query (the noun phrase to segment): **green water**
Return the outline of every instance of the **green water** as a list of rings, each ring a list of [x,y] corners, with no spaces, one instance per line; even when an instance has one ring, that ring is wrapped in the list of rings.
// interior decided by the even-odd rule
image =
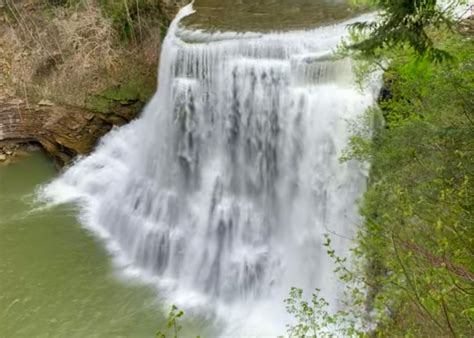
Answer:
[[[198,28],[206,30],[235,31],[259,31],[303,29],[338,22],[355,15],[355,10],[349,5],[347,0],[195,0],[194,8],[197,12],[183,20],[184,24],[191,28]]]
[[[76,211],[71,207],[61,207],[34,213],[33,194],[38,185],[46,182],[57,174],[53,165],[42,153],[38,152],[13,165],[0,167],[0,337],[152,337],[163,321],[155,290],[120,279],[101,243],[79,225],[75,219]]]

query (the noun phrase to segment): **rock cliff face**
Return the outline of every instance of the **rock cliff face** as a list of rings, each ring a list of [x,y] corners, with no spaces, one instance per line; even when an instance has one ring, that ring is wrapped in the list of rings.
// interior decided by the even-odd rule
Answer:
[[[57,106],[49,102],[41,102],[37,104],[30,104],[21,99],[4,96],[0,96],[0,142],[7,143],[20,143],[37,142],[61,165],[65,164],[76,155],[90,152],[99,138],[111,129],[112,124],[92,113],[80,108],[65,106]]]
[[[12,145],[32,142],[40,144],[60,165],[64,165],[77,155],[89,153],[100,138],[114,126],[123,124],[135,118],[155,88],[155,77],[160,45],[160,27],[171,21],[181,7],[190,1],[184,0],[160,0],[160,8],[163,16],[158,23],[150,24],[148,34],[141,43],[122,42],[113,31],[113,22],[102,15],[100,8],[92,7],[80,11],[61,7],[53,8],[53,19],[42,16],[41,11],[45,2],[33,0],[0,2],[0,90],[0,154],[4,157],[9,155],[6,149]],[[102,49],[87,50],[80,45],[80,41],[91,41],[98,32],[102,32],[101,39],[105,39],[104,43],[99,42]],[[53,65],[45,70],[43,59],[55,55]],[[93,23],[81,26],[87,19]],[[22,32],[31,31],[31,36]],[[108,60],[111,64],[103,66]],[[83,55],[90,56],[86,60]]]

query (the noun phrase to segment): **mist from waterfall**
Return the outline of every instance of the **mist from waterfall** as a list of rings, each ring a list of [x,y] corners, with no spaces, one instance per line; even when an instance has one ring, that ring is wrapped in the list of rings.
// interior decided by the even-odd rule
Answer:
[[[261,34],[257,33],[209,33],[188,30],[179,26],[179,20],[192,12],[192,6],[186,6],[172,24],[163,45],[159,74],[159,89],[139,119],[106,135],[93,154],[80,159],[41,191],[42,197],[53,203],[75,202],[80,204],[80,222],[102,238],[123,270],[143,280],[156,284],[169,301],[185,308],[204,308],[223,313],[229,320],[230,333],[235,328],[247,333],[282,334],[287,321],[283,301],[292,286],[304,288],[308,293],[319,287],[333,307],[337,307],[340,287],[323,244],[325,234],[331,234],[334,248],[341,254],[347,253],[358,221],[356,201],[364,191],[366,179],[364,168],[357,162],[340,163],[339,158],[350,137],[349,122],[357,118],[375,101],[376,90],[361,91],[356,87],[350,60],[335,60],[330,56],[347,31],[344,24],[304,31]]]

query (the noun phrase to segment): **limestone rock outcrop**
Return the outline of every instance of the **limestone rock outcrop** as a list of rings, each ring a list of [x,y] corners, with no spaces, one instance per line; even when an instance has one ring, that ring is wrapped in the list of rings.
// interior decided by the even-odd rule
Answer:
[[[0,142],[7,143],[20,143],[37,142],[61,165],[68,163],[75,155],[87,153],[91,151],[100,137],[110,130],[113,124],[90,112],[77,107],[57,106],[50,102],[46,104],[42,102],[34,104],[18,98],[0,95]]]

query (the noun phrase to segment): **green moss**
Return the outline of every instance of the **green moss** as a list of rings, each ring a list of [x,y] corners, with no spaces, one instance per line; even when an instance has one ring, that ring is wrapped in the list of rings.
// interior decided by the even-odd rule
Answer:
[[[125,115],[132,117],[140,111],[152,95],[154,91],[154,86],[150,85],[150,81],[144,81],[138,78],[121,84],[117,86],[111,87],[98,94],[90,95],[86,101],[87,108],[96,112],[108,115],[112,114]]]

